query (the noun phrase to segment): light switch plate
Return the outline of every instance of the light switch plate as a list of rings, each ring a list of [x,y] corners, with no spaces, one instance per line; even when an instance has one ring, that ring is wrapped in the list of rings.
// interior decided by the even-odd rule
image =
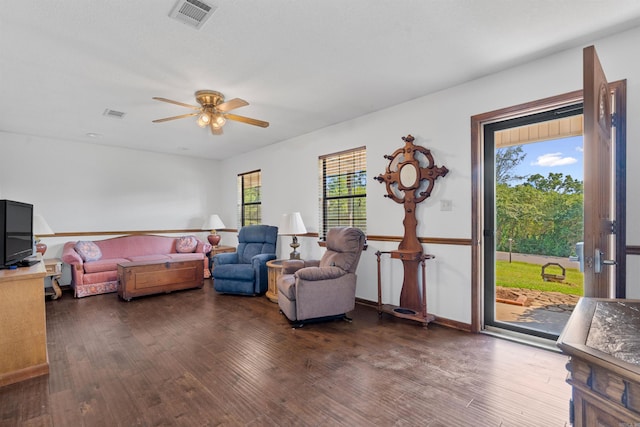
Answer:
[[[440,210],[443,211],[452,211],[452,200],[441,200],[440,203]]]

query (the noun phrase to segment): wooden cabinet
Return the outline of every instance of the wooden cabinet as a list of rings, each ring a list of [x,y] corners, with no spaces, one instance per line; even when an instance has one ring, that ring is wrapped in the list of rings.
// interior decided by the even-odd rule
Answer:
[[[14,270],[0,270],[0,386],[6,385],[49,373],[46,340],[44,281],[46,273],[44,263],[40,262],[32,266],[19,268]]]
[[[628,427],[640,425],[640,300],[621,300],[581,298],[558,341],[558,346],[571,357],[567,367],[569,373],[567,381],[572,387],[572,418],[574,426]]]
[[[129,301],[134,297],[163,293],[168,293],[174,291],[202,287],[204,282],[204,263],[200,260],[171,260],[165,261],[130,262],[118,264],[118,277],[119,281],[118,294],[122,299]]]

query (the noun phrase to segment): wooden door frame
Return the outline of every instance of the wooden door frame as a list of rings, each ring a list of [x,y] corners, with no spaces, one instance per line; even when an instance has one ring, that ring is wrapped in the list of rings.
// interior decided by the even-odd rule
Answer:
[[[484,255],[482,250],[483,238],[483,212],[484,204],[483,171],[484,125],[543,112],[583,102],[583,89],[572,92],[496,110],[471,117],[472,209],[472,228],[471,331],[480,332],[483,325],[483,259]],[[609,84],[611,90],[615,95],[615,110],[617,114],[615,125],[615,140],[616,218],[618,225],[616,240],[616,258],[618,262],[616,269],[616,297],[625,298],[626,258],[626,80],[620,80]]]

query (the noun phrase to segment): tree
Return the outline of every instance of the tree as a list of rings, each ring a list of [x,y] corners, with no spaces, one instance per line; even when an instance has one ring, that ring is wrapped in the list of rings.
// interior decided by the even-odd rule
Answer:
[[[524,176],[514,175],[514,169],[525,159],[526,154],[521,146],[513,146],[511,147],[497,149],[495,155],[495,168],[496,184],[508,184],[512,181],[521,180],[525,178]]]
[[[549,173],[548,177],[544,177],[539,174],[535,174],[529,177],[528,178],[526,183],[544,192],[554,192],[562,194],[582,194],[583,190],[583,182],[578,180],[573,179],[570,175],[565,176],[561,173]]]
[[[509,238],[513,239],[516,251],[522,253],[551,255],[565,257],[570,255],[575,244],[583,239],[583,201],[582,182],[560,173],[552,173],[546,178],[539,174],[531,175],[525,183],[512,186],[501,184],[496,184],[496,248],[500,251],[509,250]]]

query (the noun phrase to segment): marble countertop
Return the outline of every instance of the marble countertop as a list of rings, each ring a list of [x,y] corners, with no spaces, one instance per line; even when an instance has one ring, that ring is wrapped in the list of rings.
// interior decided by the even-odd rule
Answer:
[[[586,342],[586,346],[600,351],[625,362],[640,366],[640,302],[627,302],[620,300],[616,301],[597,301]]]

